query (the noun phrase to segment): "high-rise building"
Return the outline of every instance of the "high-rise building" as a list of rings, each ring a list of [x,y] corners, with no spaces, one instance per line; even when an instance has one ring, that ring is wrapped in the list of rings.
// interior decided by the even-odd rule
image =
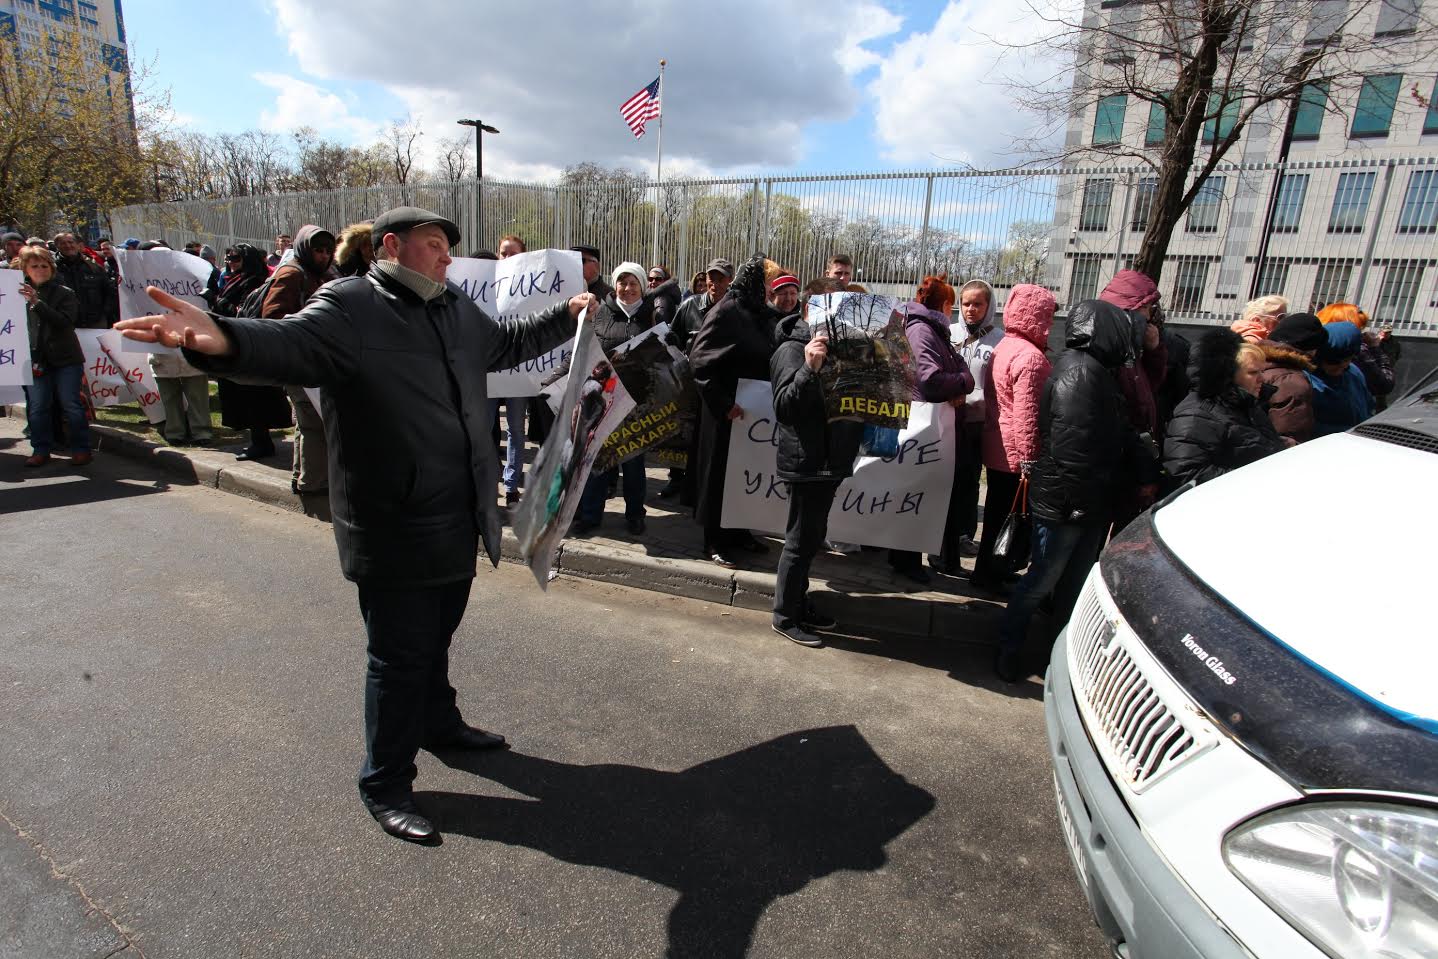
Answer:
[[[92,65],[97,77],[102,79],[118,120],[127,121],[133,136],[134,112],[129,65],[121,0],[0,0],[0,39],[18,43],[21,49],[35,55],[44,55],[51,37],[77,37],[86,61]]]
[[[1438,46],[1431,45],[1398,69],[1380,49],[1383,40],[1414,34],[1420,7],[1412,0],[1309,0],[1299,36],[1278,38],[1295,56],[1324,42],[1338,24],[1375,48],[1350,81],[1309,84],[1293,110],[1287,101],[1270,103],[1256,111],[1218,169],[1207,178],[1175,229],[1160,280],[1165,306],[1175,318],[1227,323],[1253,295],[1286,295],[1293,311],[1317,309],[1331,302],[1352,301],[1379,321],[1399,329],[1438,330],[1438,83]],[[1097,294],[1117,270],[1131,265],[1148,225],[1157,174],[1135,160],[1144,153],[1156,160],[1166,136],[1163,107],[1132,95],[1088,96],[1086,107],[1069,119],[1067,147],[1101,147],[1129,155],[1088,161],[1082,173],[1063,177],[1057,200],[1048,279],[1070,304]],[[1085,0],[1085,23],[1105,50],[1093,60],[1102,70],[1132,70],[1135,56],[1145,56],[1144,31],[1158,29],[1164,18],[1141,0]],[[1229,134],[1240,101],[1204,124],[1197,163],[1212,142]],[[1138,37],[1131,54],[1117,41],[1125,35]]]

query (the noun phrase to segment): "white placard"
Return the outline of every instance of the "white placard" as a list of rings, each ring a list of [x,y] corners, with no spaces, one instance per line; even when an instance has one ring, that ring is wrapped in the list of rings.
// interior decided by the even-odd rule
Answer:
[[[546,249],[520,254],[501,260],[455,258],[448,268],[446,276],[488,314],[501,322],[521,318],[586,291],[580,254],[574,251]],[[487,392],[493,398],[534,396],[540,392],[540,382],[569,357],[572,346],[568,343],[532,359],[508,370],[488,373]]]
[[[138,403],[152,424],[163,422],[165,415],[157,386],[146,353],[132,352],[128,348],[133,341],[125,339],[117,330],[80,329],[76,331],[84,356],[84,384],[92,405],[96,407]]]
[[[20,270],[0,269],[0,386],[25,386],[33,384],[33,375],[27,323],[26,302],[19,292],[24,276]]]
[[[133,251],[117,249],[115,254],[120,273],[118,288],[120,319],[127,319],[162,314],[168,312],[146,294],[146,287],[154,286],[203,310],[209,309],[204,297],[212,270],[208,261],[188,253],[164,249]],[[128,340],[126,352],[169,354],[177,353],[176,349],[155,344]]]
[[[940,551],[954,475],[955,441],[953,407],[916,401],[911,404],[909,426],[899,432],[899,455],[891,460],[869,457],[856,458],[854,475],[840,484],[829,517],[828,537],[834,541],[933,553]],[[769,382],[740,379],[735,401],[745,413],[732,427],[721,522],[725,527],[758,530],[783,535],[787,523],[788,484],[776,476],[776,448],[772,388]]]

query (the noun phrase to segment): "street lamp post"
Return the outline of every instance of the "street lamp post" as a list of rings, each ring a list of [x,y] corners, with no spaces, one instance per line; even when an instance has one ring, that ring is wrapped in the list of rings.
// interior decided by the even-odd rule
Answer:
[[[482,240],[484,234],[483,227],[482,141],[483,133],[498,134],[499,130],[476,119],[459,119],[458,124],[474,128],[476,141],[476,177],[477,181],[476,194],[476,231]]]

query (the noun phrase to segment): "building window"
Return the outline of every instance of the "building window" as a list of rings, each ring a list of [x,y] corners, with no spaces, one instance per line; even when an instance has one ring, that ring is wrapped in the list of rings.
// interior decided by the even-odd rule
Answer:
[[[1271,224],[1271,233],[1293,233],[1298,231],[1309,178],[1309,174],[1284,174],[1281,178]]]
[[[1181,260],[1178,266],[1172,302],[1174,312],[1193,312],[1198,310],[1202,302],[1209,262],[1202,260]]]
[[[1313,0],[1311,5],[1312,11],[1304,40],[1304,46],[1320,46],[1332,38],[1342,25],[1346,16],[1347,0]]]
[[[1102,98],[1097,104],[1092,135],[1092,142],[1095,146],[1121,143],[1126,105],[1126,95],[1118,94]]]
[[[1346,302],[1352,271],[1352,262],[1325,262],[1318,265],[1308,311],[1315,313],[1333,303]]]
[[[1192,233],[1209,233],[1217,230],[1222,202],[1225,178],[1209,176],[1203,183],[1195,195],[1188,211],[1186,231]]]
[[[1375,174],[1371,173],[1344,173],[1340,175],[1328,226],[1328,233],[1362,233],[1371,195]]]
[[[1418,22],[1418,8],[1421,0],[1382,0],[1375,29],[1375,37],[1386,37],[1406,35],[1413,33]]]
[[[1413,171],[1410,177],[1397,228],[1397,233],[1433,233],[1438,230],[1438,170]]]
[[[1387,266],[1374,317],[1377,322],[1398,325],[1410,322],[1422,279],[1424,268],[1422,261],[1396,261]]]
[[[1113,180],[1104,178],[1091,178],[1085,182],[1079,225],[1079,230],[1090,231],[1106,231],[1111,203]]]
[[[1431,134],[1438,133],[1438,80],[1436,80],[1430,94],[1429,103],[1425,118],[1423,129],[1423,134]]]
[[[1073,256],[1068,302],[1070,306],[1097,297],[1098,281],[1102,257],[1097,254],[1082,254]]]
[[[1354,113],[1350,138],[1384,137],[1388,134],[1402,78],[1399,74],[1365,77]]]
[[[1139,180],[1136,185],[1134,201],[1130,226],[1130,231],[1141,232],[1147,229],[1156,192],[1157,179],[1153,178],[1145,178]]]
[[[1327,103],[1329,86],[1327,82],[1306,84],[1301,92],[1294,116],[1292,140],[1311,140],[1319,138]]]
[[[1280,295],[1284,292],[1288,279],[1290,264],[1285,261],[1277,261],[1270,259],[1265,261],[1259,275],[1255,296]]]
[[[1229,91],[1229,99],[1225,101],[1222,94],[1215,92],[1209,94],[1208,111],[1209,118],[1204,123],[1202,139],[1204,144],[1212,144],[1228,137],[1232,131],[1238,120],[1242,102],[1242,90]]]
[[[1163,144],[1166,139],[1167,110],[1165,104],[1156,102],[1150,103],[1148,121],[1146,127],[1144,145],[1151,147]]]

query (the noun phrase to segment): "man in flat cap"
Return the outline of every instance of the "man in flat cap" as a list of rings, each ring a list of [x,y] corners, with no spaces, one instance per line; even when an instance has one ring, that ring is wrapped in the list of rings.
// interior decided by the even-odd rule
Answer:
[[[582,262],[583,276],[587,286],[588,292],[592,293],[601,303],[615,290],[604,280],[600,252],[597,247],[586,245],[571,246],[572,251],[580,253]]]
[[[170,313],[119,323],[129,338],[184,347],[185,358],[201,370],[320,388],[329,457],[332,514],[343,574],[356,583],[368,644],[365,708],[366,757],[358,781],[362,799],[385,831],[410,841],[435,842],[439,835],[414,803],[417,750],[482,749],[505,746],[504,738],[465,724],[447,675],[448,647],[467,605],[480,541],[497,566],[502,532],[494,494],[498,475],[487,415],[486,374],[538,357],[572,337],[580,311],[598,305],[587,292],[521,320],[500,324],[445,278],[451,249],[461,237],[451,220],[421,209],[405,206],[382,214],[372,225],[376,260],[367,276],[342,278],[326,285],[284,322],[215,318],[152,287],[147,292]]]

